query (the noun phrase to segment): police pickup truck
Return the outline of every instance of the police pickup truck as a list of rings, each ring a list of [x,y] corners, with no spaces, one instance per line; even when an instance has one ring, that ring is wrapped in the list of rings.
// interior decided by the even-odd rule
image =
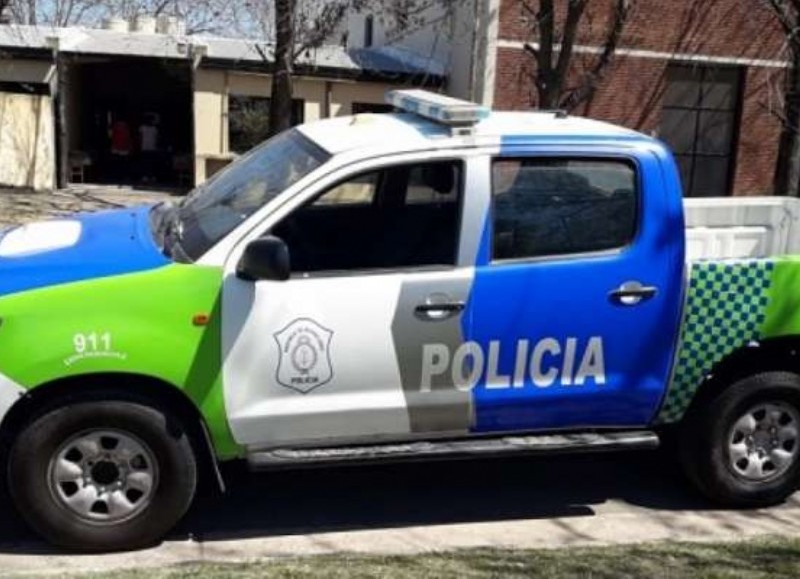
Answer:
[[[253,469],[352,462],[594,450],[655,448],[663,438],[674,441],[691,480],[710,498],[728,505],[763,506],[781,502],[796,489],[800,475],[800,260],[771,254],[757,236],[786,226],[786,219],[732,226],[702,237],[715,223],[694,224],[689,240],[704,257],[687,260],[685,219],[678,167],[664,144],[634,131],[558,113],[502,113],[421,91],[395,91],[386,98],[401,112],[330,119],[297,127],[260,145],[190,194],[183,202],[69,217],[12,228],[0,238],[0,420],[4,476],[12,501],[29,525],[53,543],[79,550],[107,550],[147,546],[161,537],[187,512],[202,476],[218,482],[218,462],[244,458]],[[734,214],[758,214],[758,207],[743,205]],[[692,220],[713,209],[694,206]]]

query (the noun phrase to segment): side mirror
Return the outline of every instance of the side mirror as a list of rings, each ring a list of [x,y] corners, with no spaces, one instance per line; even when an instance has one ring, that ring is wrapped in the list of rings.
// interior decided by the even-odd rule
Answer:
[[[289,279],[291,271],[289,249],[285,242],[278,237],[269,235],[250,242],[245,248],[236,269],[237,277],[249,281],[269,280],[276,281],[284,281]]]

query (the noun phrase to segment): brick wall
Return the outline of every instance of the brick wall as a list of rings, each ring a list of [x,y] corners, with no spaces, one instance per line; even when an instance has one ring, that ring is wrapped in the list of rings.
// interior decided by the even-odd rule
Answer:
[[[618,54],[591,101],[574,112],[624,125],[651,134],[658,134],[666,67],[670,61],[688,55],[775,61],[782,60],[783,36],[764,2],[739,0],[637,0],[621,42],[621,48],[647,51],[647,57]],[[777,107],[785,68],[747,65],[744,70],[744,80],[733,190],[734,194],[761,194],[770,192],[780,128],[779,122],[771,110]],[[520,42],[537,40],[531,34],[530,16],[521,8],[522,0],[502,0],[500,12],[500,47],[497,54],[494,105],[499,110],[524,110],[535,106],[536,96],[531,77],[535,64],[518,46]],[[577,44],[597,47],[611,15],[612,0],[591,1]],[[590,54],[578,54],[574,56],[573,73],[576,77],[595,57]]]
[[[782,44],[779,29],[765,0],[634,0],[630,18],[622,39],[623,46],[659,51],[700,53],[724,56],[737,55],[755,57],[773,57],[780,52]],[[508,40],[529,40],[532,20],[528,12],[522,8],[523,4],[538,5],[537,0],[501,0],[500,13],[500,38]],[[610,20],[613,0],[591,0],[579,31],[578,43],[597,43]],[[557,17],[563,17],[567,1],[556,0]]]

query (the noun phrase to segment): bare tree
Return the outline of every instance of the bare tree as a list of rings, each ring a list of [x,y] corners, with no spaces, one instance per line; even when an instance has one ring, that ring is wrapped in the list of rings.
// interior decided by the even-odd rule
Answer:
[[[247,4],[246,0],[46,0],[4,0],[8,6],[13,20],[21,24],[59,26],[84,25],[96,25],[105,18],[113,16],[132,18],[138,15],[157,16],[163,14],[179,17],[186,22],[188,33],[217,32],[231,29],[240,10]]]
[[[92,20],[94,15],[103,9],[103,3],[96,0],[49,0],[45,1],[35,0],[10,0],[9,5],[14,21],[23,24],[36,25],[40,24],[58,26],[65,26],[82,23]]]
[[[15,22],[58,26],[92,25],[109,16],[131,18],[140,15],[174,15],[186,20],[188,33],[239,31],[247,36],[265,38],[272,42],[268,45],[256,42],[255,46],[269,67],[273,77],[270,110],[270,132],[274,134],[291,127],[292,95],[292,78],[298,62],[310,63],[312,52],[327,43],[334,43],[341,38],[351,15],[368,11],[386,26],[388,33],[394,41],[427,25],[432,7],[439,7],[438,19],[449,14],[449,7],[461,0],[162,0],[0,0],[8,3]]]
[[[0,24],[6,24],[10,23],[12,16],[10,12],[10,7],[9,5],[11,0],[0,0]]]
[[[568,0],[563,2],[556,0],[521,0],[522,9],[528,16],[532,41],[525,44],[525,50],[532,57],[534,64],[532,75],[537,94],[537,104],[539,108],[572,110],[592,97],[611,63],[635,0]],[[613,10],[599,43],[599,47],[593,61],[577,76],[572,66],[575,46],[589,6],[592,2],[596,4],[603,1],[613,3]]]
[[[292,124],[291,119],[293,89],[292,84],[293,65],[296,57],[295,36],[295,20],[297,8],[297,0],[275,0],[274,16],[275,20],[275,39],[274,62],[270,107],[270,134],[276,134],[289,128]]]
[[[186,29],[188,33],[193,34],[211,32],[227,32],[235,27],[236,20],[248,2],[244,0],[100,0],[106,7],[104,16],[113,15],[130,18],[140,15],[147,15],[154,16],[165,15],[176,16],[186,23]]]
[[[348,16],[367,11],[378,13],[384,23],[391,23],[391,33],[396,37],[420,26],[427,12],[435,7],[443,8],[447,14],[454,1],[450,0],[328,0],[324,2],[305,2],[301,0],[274,0],[273,22],[274,28],[274,57],[270,112],[270,134],[276,134],[291,127],[292,89],[292,76],[298,59],[333,39],[346,23]]]
[[[789,56],[790,64],[783,89],[782,108],[780,115],[782,126],[773,184],[773,189],[776,194],[784,194],[796,197],[800,195],[800,0],[765,0],[772,9],[785,35],[785,43]]]

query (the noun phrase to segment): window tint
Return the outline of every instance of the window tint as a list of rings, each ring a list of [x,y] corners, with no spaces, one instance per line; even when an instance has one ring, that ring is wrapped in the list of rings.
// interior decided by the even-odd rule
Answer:
[[[328,205],[367,205],[373,203],[380,175],[378,172],[374,172],[361,175],[351,180],[336,186],[323,195],[316,201],[315,205],[319,206]]]
[[[289,247],[292,269],[295,273],[399,268],[429,266],[453,266],[456,260],[460,211],[462,195],[461,162],[446,161],[396,166],[357,175],[331,188],[306,205],[296,210],[272,230],[273,234],[283,239]]]
[[[427,164],[410,168],[407,191],[405,199],[407,204],[426,203],[435,203],[456,202],[458,195],[459,183],[453,178],[453,171],[441,171],[441,164]]]
[[[493,164],[493,208],[494,220],[493,259],[509,259],[550,256],[606,250],[625,246],[633,239],[636,227],[636,180],[634,168],[625,161],[526,158],[522,159],[498,159]]]

